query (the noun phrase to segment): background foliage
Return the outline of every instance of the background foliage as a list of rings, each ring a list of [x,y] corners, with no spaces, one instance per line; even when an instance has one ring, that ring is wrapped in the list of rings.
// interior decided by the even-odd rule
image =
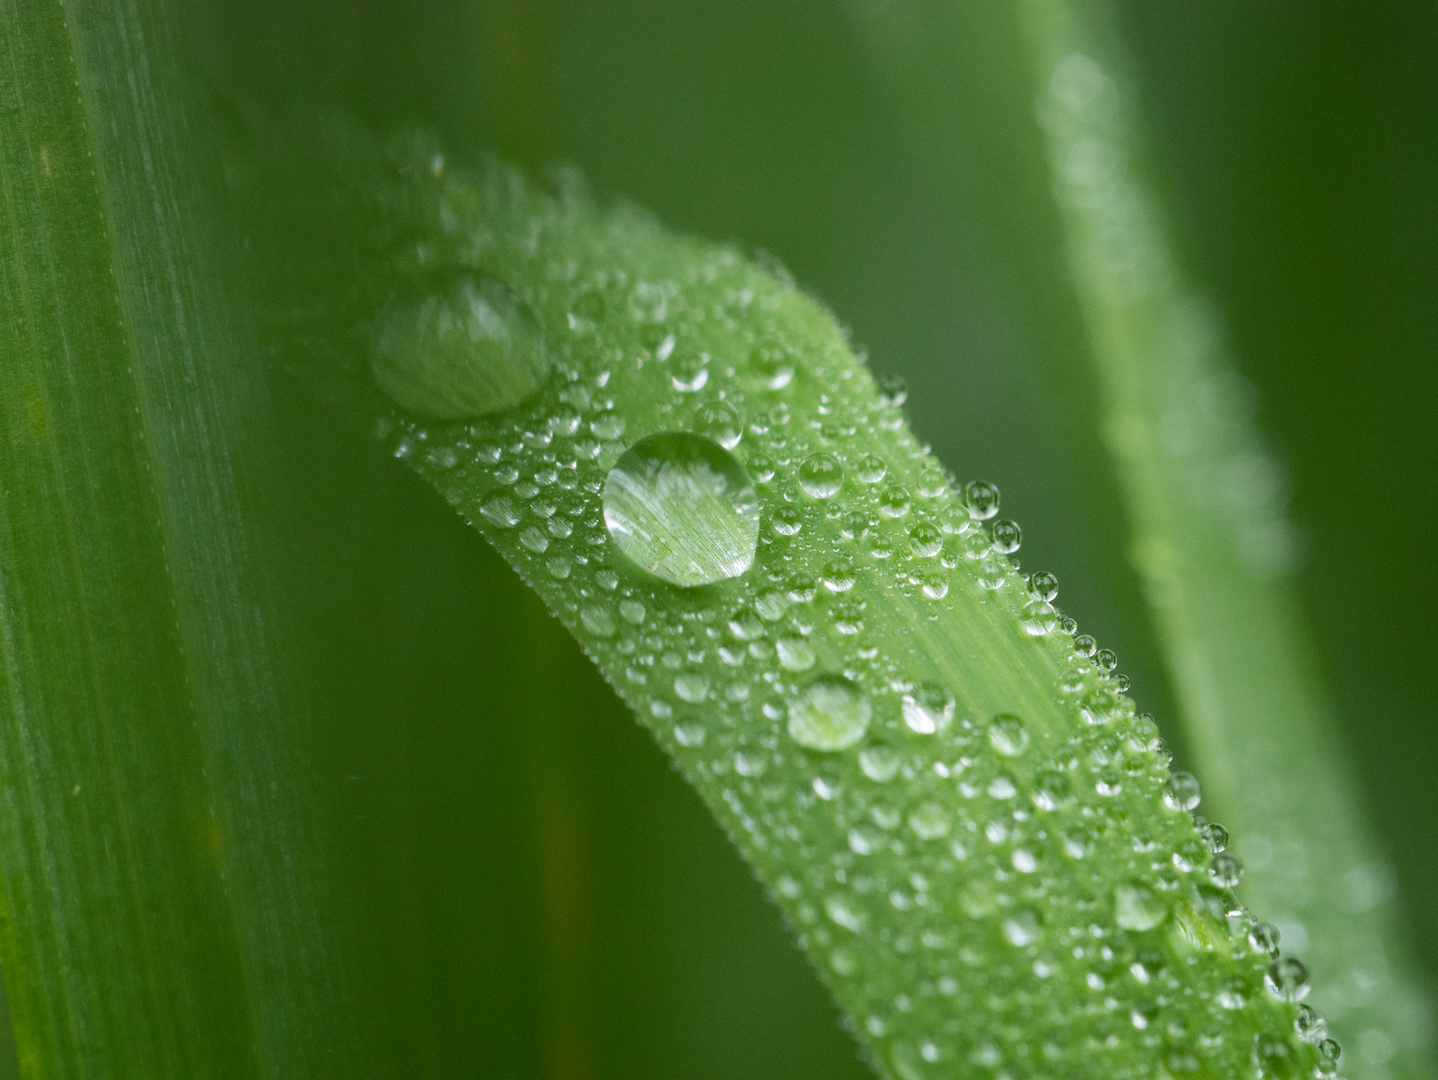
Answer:
[[[1099,442],[1076,307],[1066,291],[1014,14],[999,5],[968,2],[949,110],[973,155],[938,162],[894,95],[859,9],[818,2],[425,3],[264,3],[207,7],[195,37],[221,103],[256,95],[278,109],[306,96],[351,109],[379,128],[418,122],[439,128],[449,143],[485,143],[535,172],[556,159],[576,163],[600,192],[629,195],[675,227],[771,250],[849,323],[879,370],[906,374],[914,429],[958,475],[992,478],[1025,531],[1024,564],[1058,573],[1064,607],[1117,652],[1139,702],[1164,724],[1175,712],[1125,553],[1122,512]],[[473,533],[333,404],[281,375],[277,384],[295,529],[310,570],[308,662],[319,675],[316,790],[343,866],[372,912],[361,931],[371,978],[387,987],[378,1055],[413,1076],[863,1076],[817,984],[708,816],[541,608]],[[1422,963],[1438,968],[1438,811],[1430,797],[1438,756],[1433,699],[1435,482],[1438,319],[1438,13],[1400,0],[1367,5],[1221,2],[1199,8],[1132,2],[1119,5],[1173,210],[1196,266],[1226,312],[1238,362],[1259,389],[1259,416],[1292,471],[1294,517],[1310,540],[1300,578],[1342,716],[1353,766],[1393,862]],[[936,167],[960,176],[970,198],[958,209],[934,183]]]

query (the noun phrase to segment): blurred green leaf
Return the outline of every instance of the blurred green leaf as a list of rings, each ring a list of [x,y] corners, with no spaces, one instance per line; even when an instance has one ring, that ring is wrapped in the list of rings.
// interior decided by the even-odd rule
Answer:
[[[253,342],[227,294],[225,216],[204,200],[218,191],[214,145],[184,73],[174,13],[153,5],[9,5],[0,19],[6,77],[0,85],[0,183],[4,190],[3,333],[3,504],[0,508],[0,619],[4,664],[0,863],[4,869],[3,968],[24,1071],[45,1077],[351,1076],[355,1045],[342,1003],[342,977],[323,898],[324,864],[313,847],[283,732],[304,711],[286,671],[262,467],[269,452],[268,412]]]

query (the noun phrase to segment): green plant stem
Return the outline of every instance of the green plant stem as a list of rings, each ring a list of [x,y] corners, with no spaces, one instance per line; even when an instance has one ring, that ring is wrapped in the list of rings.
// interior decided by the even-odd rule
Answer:
[[[289,757],[291,725],[304,714],[285,664],[277,597],[276,543],[266,515],[267,410],[254,343],[228,292],[235,245],[218,210],[215,144],[182,66],[181,25],[165,5],[74,2],[8,5],[0,15],[0,193],[6,256],[0,263],[0,474],[0,778],[0,867],[5,875],[0,950],[22,1064],[27,1076],[161,1078],[364,1075],[342,1001],[340,965],[323,894],[323,860],[313,846]]]
[[[1133,106],[1106,4],[1066,0],[1024,0],[1042,127],[1047,135],[1056,193],[1064,215],[1073,275],[1089,330],[1090,352],[1103,394],[1102,431],[1127,495],[1132,562],[1142,577],[1181,705],[1181,716],[1204,782],[1206,811],[1229,827],[1249,866],[1242,895],[1308,960],[1316,976],[1312,1004],[1327,1014],[1346,1049],[1344,1072],[1355,1077],[1432,1076],[1431,1019],[1401,942],[1391,876],[1364,821],[1288,574],[1295,546],[1280,501],[1282,477],[1255,434],[1248,391],[1226,355],[1218,320],[1191,284],[1165,230],[1162,211],[1144,177]]]

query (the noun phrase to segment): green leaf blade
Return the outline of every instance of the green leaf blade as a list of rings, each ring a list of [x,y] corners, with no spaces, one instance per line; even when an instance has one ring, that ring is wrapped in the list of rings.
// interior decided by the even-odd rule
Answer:
[[[0,642],[4,663],[0,863],[4,877],[3,971],[26,1075],[143,1077],[351,1075],[332,927],[317,917],[322,878],[282,730],[303,709],[281,657],[273,528],[266,511],[265,404],[252,344],[226,290],[224,215],[214,213],[214,142],[202,137],[204,114],[187,79],[174,11],[82,4],[14,7],[0,17],[0,49],[8,60],[0,117],[0,181],[7,255],[0,270],[3,436],[0,446]]]
[[[477,178],[458,169],[427,172],[401,153],[389,205],[404,207],[382,234],[432,237],[438,272],[493,274],[535,311],[558,374],[536,399],[509,413],[439,424],[398,413],[389,423],[394,452],[426,477],[534,587],[691,780],[774,896],[881,1069],[896,1077],[981,1075],[995,1067],[1105,1076],[1146,1074],[1159,1061],[1217,1076],[1249,1068],[1256,1052],[1273,1067],[1310,1067],[1315,1053],[1293,1037],[1294,1008],[1263,989],[1269,956],[1252,948],[1231,897],[1208,881],[1208,853],[1185,810],[1166,806],[1167,755],[1101,666],[1031,606],[1038,600],[944,472],[910,436],[895,405],[885,403],[827,312],[732,251],[671,237],[633,211],[606,214],[577,199],[552,202],[496,168]],[[748,424],[733,451],[759,489],[763,517],[755,566],[737,578],[677,589],[627,560],[610,537],[599,500],[607,474],[627,448],[647,435],[703,429],[702,407],[722,401],[744,412]],[[819,687],[833,736],[795,738],[795,711]],[[805,484],[803,472],[816,453],[833,455],[844,469],[840,486]],[[776,388],[768,356],[785,356],[793,375]]]

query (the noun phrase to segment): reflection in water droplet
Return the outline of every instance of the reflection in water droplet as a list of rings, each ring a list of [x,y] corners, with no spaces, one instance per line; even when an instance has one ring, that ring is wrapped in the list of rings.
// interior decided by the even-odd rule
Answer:
[[[810,456],[801,463],[799,471],[799,480],[801,488],[811,497],[819,499],[828,499],[837,493],[842,485],[843,469],[837,458],[830,453],[818,453]]]
[[[403,408],[438,419],[460,419],[494,413],[514,407],[532,396],[546,379],[550,367],[540,323],[529,308],[502,280],[478,275],[464,275],[419,297],[398,297],[387,304],[377,317],[370,345],[370,366],[379,388]]]
[[[604,517],[611,535],[623,553],[659,578],[682,587],[704,585],[740,575],[751,567],[756,549],[760,514],[757,496],[743,468],[727,451],[705,437],[687,433],[666,433],[643,438],[623,454],[608,475],[603,492]]]
[[[999,520],[992,525],[993,549],[1003,554],[1012,554],[1019,549],[1021,542],[1021,529],[1016,523],[1006,520]]]
[[[867,454],[860,460],[856,469],[856,474],[859,480],[866,484],[876,484],[883,480],[887,472],[887,466],[883,459],[873,454]]]
[[[793,740],[804,748],[820,751],[838,751],[852,746],[861,740],[872,718],[872,707],[867,697],[848,679],[837,675],[824,675],[811,682],[789,706],[787,730]]]
[[[972,481],[965,486],[965,500],[971,515],[978,520],[988,520],[997,514],[1000,499],[998,487],[985,481]]]
[[[1055,575],[1046,571],[1040,571],[1030,575],[1028,581],[1030,590],[1038,600],[1052,602],[1058,594],[1058,581]]]

